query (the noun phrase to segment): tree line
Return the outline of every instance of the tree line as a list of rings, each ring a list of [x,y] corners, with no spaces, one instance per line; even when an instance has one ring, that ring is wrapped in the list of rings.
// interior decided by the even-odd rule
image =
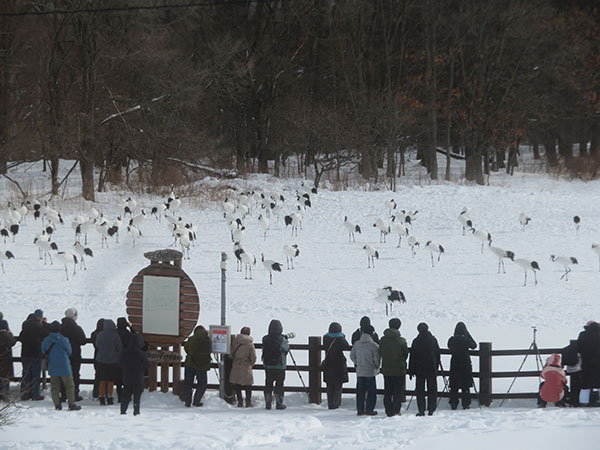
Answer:
[[[43,159],[49,168],[53,193],[58,193],[60,160],[73,159],[81,166],[83,197],[90,200],[109,183],[120,183],[134,170],[138,177],[158,183],[169,168],[181,161],[245,173],[251,170],[279,175],[292,156],[300,161],[299,170],[313,174],[317,183],[323,173],[354,165],[366,179],[377,178],[379,167],[392,182],[403,173],[405,150],[415,148],[431,179],[449,178],[453,152],[465,155],[467,179],[481,184],[489,171],[514,169],[519,143],[530,142],[538,159],[543,145],[548,166],[571,165],[598,168],[600,139],[600,12],[597,3],[584,0],[224,0],[182,4],[174,0],[107,0],[100,3],[90,0],[3,0],[0,4],[0,174],[7,171],[9,162]],[[446,167],[438,167],[436,151],[446,151]],[[100,174],[96,185],[94,169]]]

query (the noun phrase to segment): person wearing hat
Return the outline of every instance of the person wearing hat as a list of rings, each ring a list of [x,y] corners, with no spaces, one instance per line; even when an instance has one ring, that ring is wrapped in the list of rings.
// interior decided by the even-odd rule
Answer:
[[[252,394],[252,386],[254,382],[252,367],[256,363],[257,357],[251,334],[251,329],[248,327],[243,327],[240,332],[235,338],[231,346],[231,352],[229,357],[232,361],[232,364],[229,381],[234,387],[238,404],[237,407],[243,407],[242,389],[244,389],[246,398],[245,403],[245,407],[254,407],[251,400]]]
[[[580,406],[596,406],[596,404],[591,398],[591,393],[593,389],[600,388],[600,324],[590,319],[586,324],[583,330],[579,335],[577,340],[578,348],[581,358],[581,387],[579,400]]]
[[[9,401],[9,384],[10,378],[14,376],[12,357],[12,347],[18,342],[9,329],[8,323],[6,320],[0,319],[0,400]]]
[[[61,384],[65,386],[68,402],[68,406],[69,410],[78,410],[82,408],[76,404],[74,386],[70,361],[69,358],[72,352],[71,346],[68,339],[61,334],[61,324],[57,321],[50,323],[50,334],[42,342],[41,349],[44,355],[48,357],[48,372],[51,378],[51,396],[56,410],[61,410],[62,406],[60,398],[60,392]]]
[[[210,369],[211,359],[211,343],[206,329],[200,325],[195,328],[193,335],[184,342],[184,349],[186,353],[186,358],[184,362],[184,368],[183,400],[186,407],[194,406],[199,407],[203,407],[202,399],[207,387],[207,374]],[[195,381],[197,385],[194,395],[192,396]]]
[[[22,325],[22,329],[19,336],[19,340],[21,343],[21,355],[23,368],[20,388],[21,400],[32,400],[37,401],[45,399],[40,390],[42,363],[42,355],[41,344],[43,339],[49,335],[49,329],[41,309],[37,309],[34,313],[29,315],[26,320]]]
[[[80,383],[81,351],[81,346],[86,344],[86,336],[83,330],[76,322],[78,318],[78,312],[74,307],[66,309],[65,316],[62,320],[62,325],[61,334],[68,339],[71,345],[72,351],[70,356],[70,360],[75,391],[76,400],[78,401],[82,400],[79,387]],[[66,395],[64,388],[61,391],[61,401],[65,401]]]
[[[369,316],[363,316],[360,321],[359,325],[360,325],[358,329],[354,331],[351,337],[351,344],[353,345],[360,340],[361,335],[363,334],[364,330],[367,326],[371,326],[371,322]],[[374,342],[378,344],[379,340],[377,333],[374,330],[371,337]]]
[[[379,351],[382,359],[381,372],[384,376],[384,406],[386,414],[389,418],[395,415],[400,415],[403,389],[406,372],[406,361],[408,357],[408,348],[406,340],[401,336],[399,331],[401,324],[400,319],[396,318],[389,319],[389,328],[385,330],[383,336],[380,340]]]
[[[356,373],[357,377],[356,388],[356,393],[357,415],[364,415],[373,416],[377,414],[375,410],[377,396],[376,377],[379,370],[381,359],[379,351],[379,345],[373,341],[374,328],[370,325],[368,325],[363,328],[360,340],[355,343],[349,356],[356,366]]]
[[[323,345],[325,349],[325,357],[322,363],[323,377],[326,386],[328,409],[338,409],[341,405],[343,384],[348,381],[348,374],[347,361],[343,351],[350,349],[350,346],[346,340],[345,336],[342,332],[342,328],[340,324],[336,322],[332,322],[329,327],[328,333],[323,336]]]
[[[433,415],[437,405],[437,369],[440,364],[440,351],[438,343],[436,339],[431,333],[426,323],[420,323],[417,328],[419,334],[413,341],[411,346],[408,373],[411,379],[416,376],[415,388],[418,410],[417,416],[424,416],[426,405],[426,396],[425,385],[427,382],[427,403],[428,415]]]
[[[451,356],[449,380],[450,398],[449,402],[452,410],[454,410],[458,407],[459,399],[459,390],[462,390],[462,409],[469,409],[471,402],[470,389],[473,384],[472,365],[469,350],[477,348],[477,344],[471,336],[463,322],[458,322],[455,327],[454,335],[450,337],[447,344],[452,356]]]

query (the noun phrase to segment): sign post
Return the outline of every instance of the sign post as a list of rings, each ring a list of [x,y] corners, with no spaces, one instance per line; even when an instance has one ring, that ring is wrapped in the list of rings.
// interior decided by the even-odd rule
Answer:
[[[226,327],[226,262],[228,258],[227,253],[223,252],[221,254],[221,261],[220,265],[221,269],[221,326]],[[219,394],[220,398],[225,399],[225,384],[226,380],[225,362],[226,354],[230,351],[228,347],[227,352],[220,352],[219,361],[219,380],[220,384],[219,389]],[[227,347],[229,346],[229,341],[230,331],[227,332]],[[211,334],[211,340],[212,338],[212,332]]]

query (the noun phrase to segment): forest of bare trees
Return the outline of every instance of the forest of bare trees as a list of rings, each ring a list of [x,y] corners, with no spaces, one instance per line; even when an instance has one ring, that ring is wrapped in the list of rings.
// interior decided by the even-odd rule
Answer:
[[[131,172],[158,184],[167,170],[181,161],[244,173],[251,171],[279,173],[292,156],[319,179],[324,172],[355,164],[365,179],[377,178],[379,168],[386,167],[390,180],[403,175],[404,150],[415,148],[431,179],[450,178],[451,152],[465,154],[467,179],[482,184],[486,172],[501,170],[513,171],[519,143],[530,143],[537,158],[543,145],[548,166],[592,168],[595,177],[600,159],[600,13],[597,2],[585,0],[208,0],[55,0],[1,0],[0,5],[0,174],[18,162],[44,159],[55,193],[59,188],[59,164],[71,159],[79,163],[84,198],[90,200],[109,183],[124,183]],[[446,167],[438,167],[436,149],[447,151]]]

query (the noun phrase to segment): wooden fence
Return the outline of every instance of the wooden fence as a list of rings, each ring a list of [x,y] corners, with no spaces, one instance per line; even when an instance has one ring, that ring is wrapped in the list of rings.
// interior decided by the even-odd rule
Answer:
[[[536,399],[539,392],[524,392],[510,393],[493,391],[493,379],[539,377],[539,371],[493,371],[493,365],[494,358],[506,356],[530,356],[535,360],[537,353],[544,355],[563,352],[561,348],[534,349],[512,350],[494,350],[490,342],[480,342],[477,350],[471,350],[470,355],[474,358],[478,358],[479,371],[473,371],[474,378],[479,380],[479,387],[476,393],[471,394],[472,398],[478,399],[481,405],[489,406],[493,400],[502,399]],[[308,365],[292,364],[289,355],[286,371],[290,372],[307,373],[306,386],[292,386],[286,384],[284,388],[285,392],[307,392],[310,403],[322,403],[322,394],[326,389],[322,382],[321,363],[324,350],[320,337],[309,337],[309,344],[290,344],[290,351],[295,355],[299,352],[308,352]],[[150,390],[156,390],[159,385],[164,393],[170,388],[179,391],[168,379],[163,379],[156,383],[148,385]],[[353,387],[344,387],[342,393],[355,394],[357,390]],[[81,379],[80,384],[85,385],[90,385],[94,383],[94,379]],[[83,357],[82,365],[93,364],[93,359]],[[449,393],[438,388],[438,396],[443,397],[448,397]],[[449,377],[449,370],[439,370],[439,376]],[[356,370],[348,360],[348,372],[355,374]],[[262,391],[265,387],[261,385],[255,385],[251,388],[256,391]],[[255,364],[254,371],[264,370],[263,364]],[[441,355],[450,355],[450,350],[441,348]],[[219,384],[209,384],[208,389],[219,389]],[[406,389],[405,395],[414,395],[414,390]],[[21,363],[21,358],[13,357],[13,363]],[[262,349],[262,344],[256,343],[254,347],[258,350]],[[15,377],[10,380],[18,383],[21,378]],[[163,367],[160,374],[164,374],[168,371]],[[218,364],[212,362],[212,367],[217,368]],[[378,389],[378,394],[383,394],[383,389]]]

